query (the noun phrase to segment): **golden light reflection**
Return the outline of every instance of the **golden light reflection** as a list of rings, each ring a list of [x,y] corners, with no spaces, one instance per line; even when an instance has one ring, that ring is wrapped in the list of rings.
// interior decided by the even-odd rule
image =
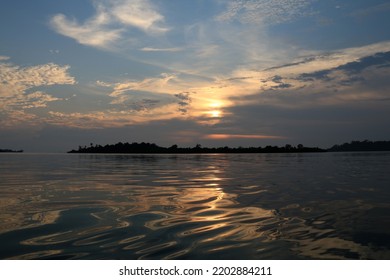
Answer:
[[[56,244],[75,239],[79,240],[76,245],[87,245],[96,242],[110,242],[115,245],[115,241],[102,239],[108,231],[129,227],[129,236],[133,230],[137,237],[125,236],[124,241],[129,249],[132,245],[141,247],[154,248],[149,252],[162,250],[160,247],[152,247],[142,241],[148,239],[147,232],[170,231],[178,238],[196,240],[196,244],[214,243],[230,240],[242,245],[247,241],[260,238],[264,240],[271,236],[273,229],[269,229],[269,225],[280,222],[273,211],[257,207],[242,207],[238,199],[240,194],[234,190],[224,187],[228,179],[224,168],[217,164],[203,165],[188,172],[181,170],[167,170],[162,173],[151,174],[135,178],[131,181],[126,177],[126,184],[113,185],[104,181],[111,181],[113,175],[101,174],[91,175],[86,181],[63,185],[57,182],[49,187],[31,188],[27,191],[21,188],[17,194],[20,199],[11,199],[16,195],[15,190],[6,197],[0,198],[0,217],[5,223],[0,226],[0,232],[4,232],[42,226],[59,222],[60,217],[76,222],[73,215],[80,211],[85,214],[86,220],[70,229],[50,232],[38,236],[32,235],[24,238],[20,244],[26,245],[37,244]],[[140,254],[146,254],[145,249],[137,249]],[[92,224],[88,227],[80,226],[85,222]],[[169,246],[174,246],[176,241],[168,241]],[[185,177],[181,176],[179,172],[185,172]],[[20,213],[12,216],[11,213]]]
[[[266,239],[273,233],[262,229],[264,225],[264,220],[268,224],[277,222],[274,211],[260,208],[261,207],[247,207],[245,208],[237,207],[237,200],[238,194],[227,192],[220,186],[224,183],[223,171],[215,167],[211,167],[206,170],[193,173],[198,175],[188,180],[191,185],[175,189],[175,191],[171,188],[169,192],[174,196],[150,196],[155,190],[150,190],[142,195],[142,206],[161,205],[154,210],[156,216],[152,219],[145,222],[145,227],[155,230],[159,230],[163,228],[178,227],[183,227],[182,231],[176,234],[183,238],[193,236],[203,236],[198,242],[201,243],[220,241],[228,239],[239,241],[247,241],[257,238],[262,238]]]

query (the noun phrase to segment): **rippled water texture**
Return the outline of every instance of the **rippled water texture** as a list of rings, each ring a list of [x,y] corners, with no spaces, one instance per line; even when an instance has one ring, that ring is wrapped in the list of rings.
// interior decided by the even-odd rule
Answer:
[[[222,155],[90,155],[46,154],[0,154],[0,259],[390,259],[390,181],[389,177],[390,153],[323,153],[317,154],[244,154]]]

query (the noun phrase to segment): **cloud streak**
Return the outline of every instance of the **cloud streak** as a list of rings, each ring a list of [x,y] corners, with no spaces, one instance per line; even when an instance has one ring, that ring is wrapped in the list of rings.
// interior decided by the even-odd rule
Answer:
[[[68,113],[53,111],[49,111],[48,116],[46,121],[52,125],[67,127],[87,129],[98,129],[118,127],[124,127],[132,125],[142,124],[145,125],[153,121],[170,120],[175,119],[176,115],[175,109],[175,105],[169,104],[167,105],[158,107],[158,106],[151,109],[135,108],[127,108],[123,110],[116,108],[101,110],[95,110],[87,112],[82,112]],[[139,104],[141,107],[147,103],[155,103],[155,101],[144,99],[143,104]]]
[[[147,52],[179,52],[183,50],[183,48],[177,48],[179,47],[173,48],[159,48],[147,47],[143,47],[145,48],[141,48],[140,51]]]
[[[121,82],[115,83],[110,83],[99,81],[97,81],[97,85],[111,88],[114,90],[108,96],[118,99],[125,96],[130,92],[142,91],[142,92],[165,93],[173,93],[176,88],[171,86],[171,82],[175,80],[178,77],[174,74],[170,73],[163,73],[156,77],[146,78],[140,81],[136,80],[126,80]]]

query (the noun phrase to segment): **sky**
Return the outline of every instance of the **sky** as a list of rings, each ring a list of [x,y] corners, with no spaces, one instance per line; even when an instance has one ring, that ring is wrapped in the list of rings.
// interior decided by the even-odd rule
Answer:
[[[174,144],[184,147],[191,147],[197,144],[210,147],[231,146],[299,145],[327,147],[355,140],[390,140],[390,2],[374,0],[163,0],[69,0],[63,1],[41,0],[4,0],[0,12],[0,149],[22,149],[28,152],[63,152],[92,143],[104,145],[120,142],[148,142],[168,147]]]

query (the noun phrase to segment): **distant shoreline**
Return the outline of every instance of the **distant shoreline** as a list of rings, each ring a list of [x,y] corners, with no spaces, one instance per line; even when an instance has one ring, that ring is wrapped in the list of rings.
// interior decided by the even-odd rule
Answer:
[[[175,144],[168,148],[159,146],[153,143],[124,143],[120,142],[116,144],[102,146],[100,145],[94,145],[91,143],[89,147],[85,146],[79,146],[78,150],[71,150],[66,153],[83,153],[96,154],[100,153],[109,154],[214,154],[226,154],[249,153],[312,153],[335,152],[354,152],[377,151],[390,151],[390,141],[378,141],[374,142],[366,140],[364,141],[354,141],[340,145],[335,145],[328,149],[324,149],[316,147],[305,147],[301,144],[294,146],[287,144],[282,147],[275,146],[257,147],[244,147],[232,148],[227,146],[215,148],[203,147],[199,144],[194,147],[179,147]]]
[[[281,147],[276,146],[254,147],[228,147],[228,146],[213,148],[203,147],[199,144],[193,147],[178,147],[176,144],[169,147],[162,147],[152,143],[124,143],[120,142],[115,144],[99,145],[93,145],[91,142],[90,146],[79,146],[77,150],[74,149],[65,153],[104,154],[226,154],[275,153],[313,153],[336,152],[371,152],[390,151],[390,141],[373,141],[365,140],[363,141],[354,141],[340,145],[334,145],[330,148],[325,149],[316,147],[306,147],[300,144],[296,146],[294,146],[287,144]],[[0,149],[0,153],[24,153],[24,150]]]
[[[0,149],[0,153],[22,153],[25,151],[21,150],[18,150],[4,149]]]

